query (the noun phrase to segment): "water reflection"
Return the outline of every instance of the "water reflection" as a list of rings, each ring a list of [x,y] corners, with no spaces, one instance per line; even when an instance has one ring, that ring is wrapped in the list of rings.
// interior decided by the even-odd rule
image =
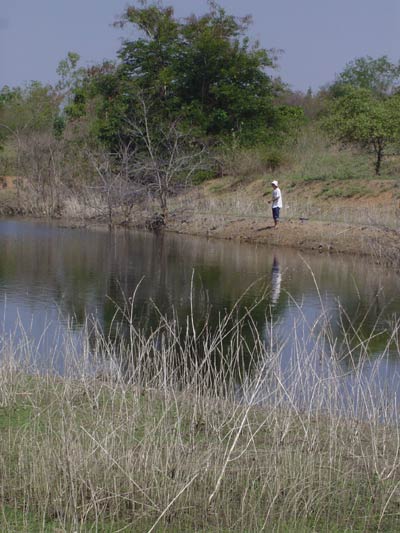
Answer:
[[[281,283],[282,277],[278,260],[274,254],[273,259],[272,269],[271,284],[271,303],[274,307],[278,302],[281,290]]]
[[[191,326],[200,331],[206,322],[213,328],[239,301],[234,318],[252,307],[252,318],[268,346],[285,345],[280,349],[282,366],[288,368],[293,360],[293,351],[299,338],[305,339],[307,351],[312,352],[321,340],[321,332],[329,323],[330,339],[324,339],[324,350],[338,359],[344,372],[354,368],[356,359],[364,356],[363,347],[368,342],[369,357],[384,351],[389,340],[389,323],[400,309],[400,281],[396,274],[357,259],[300,254],[295,251],[165,234],[157,237],[146,233],[119,231],[112,233],[102,230],[68,229],[38,222],[3,220],[0,224],[0,297],[4,331],[11,331],[18,319],[32,332],[32,336],[40,335],[46,317],[68,331],[73,326],[78,333],[89,316],[94,317],[110,338],[120,338],[129,331],[126,311],[137,327],[150,330],[158,326],[160,314],[179,320],[183,328],[187,317],[191,315]],[[399,364],[398,352],[395,346],[388,352],[392,373],[396,372]],[[335,349],[331,350],[331,340],[335,339]]]

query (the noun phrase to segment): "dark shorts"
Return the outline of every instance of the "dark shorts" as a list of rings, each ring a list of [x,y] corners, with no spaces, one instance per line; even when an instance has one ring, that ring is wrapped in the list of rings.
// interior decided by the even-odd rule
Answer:
[[[280,210],[280,208],[278,207],[273,207],[272,210],[273,219],[275,220],[279,220]]]

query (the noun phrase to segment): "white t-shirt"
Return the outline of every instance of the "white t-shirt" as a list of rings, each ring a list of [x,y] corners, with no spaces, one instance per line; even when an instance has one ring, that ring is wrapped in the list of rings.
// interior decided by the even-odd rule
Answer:
[[[282,208],[282,197],[281,192],[279,186],[272,191],[272,208],[273,208],[277,207]]]

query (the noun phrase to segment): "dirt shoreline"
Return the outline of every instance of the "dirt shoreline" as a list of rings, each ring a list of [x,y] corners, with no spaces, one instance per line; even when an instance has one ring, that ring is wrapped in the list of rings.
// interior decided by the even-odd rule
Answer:
[[[278,229],[274,229],[273,222],[266,217],[264,221],[258,217],[236,217],[229,220],[223,217],[196,215],[187,216],[183,213],[172,213],[165,230],[174,233],[240,241],[250,243],[294,248],[302,250],[313,250],[319,253],[348,254],[371,257],[376,263],[400,267],[400,232],[386,227],[364,226],[359,226],[340,223],[298,219],[283,219],[280,223]]]
[[[289,216],[284,212],[278,229],[274,229],[269,206],[265,180],[256,180],[246,185],[235,186],[230,178],[208,182],[204,187],[198,187],[179,197],[177,203],[171,207],[167,223],[160,231],[211,238],[232,240],[260,245],[287,247],[319,253],[340,254],[348,254],[370,258],[376,263],[395,268],[400,270],[400,230],[388,227],[383,224],[353,224]],[[373,209],[378,209],[378,220],[383,219],[380,214],[388,213],[388,207],[395,205],[400,212],[397,183],[393,182],[380,196],[380,202],[378,206],[375,198],[371,199],[367,193],[364,197],[341,199],[340,204],[350,211],[357,209],[367,214]],[[316,183],[311,186],[291,188],[285,195],[288,204],[295,203],[317,205],[327,211],[332,206],[332,202],[320,200],[321,184]],[[147,223],[157,209],[157,205],[138,206],[131,214],[131,219],[128,223],[115,221],[115,227],[135,228],[143,230],[149,227]],[[82,211],[80,216],[69,216],[65,214],[57,219],[60,225],[66,227],[108,227],[108,222],[103,216],[89,217]],[[25,215],[19,205],[14,191],[5,188],[0,196],[0,213],[5,217],[32,218],[29,214]],[[219,206],[233,205],[239,199],[243,204],[243,214],[224,213],[220,211],[230,211]],[[254,211],[254,215],[248,213],[248,205],[261,199],[261,207]],[[210,200],[213,202],[220,201],[211,209],[204,208],[205,203]],[[372,187],[373,182],[362,183],[363,188]],[[46,219],[45,215],[34,218]],[[365,221],[369,217],[359,217]],[[218,184],[218,192],[214,191]]]
[[[277,230],[268,218],[241,216],[226,218],[226,216],[193,214],[188,215],[183,211],[177,211],[170,214],[167,224],[158,231],[209,238],[229,240],[257,245],[276,246],[327,254],[347,254],[367,258],[375,263],[400,270],[400,231],[384,227],[353,225],[340,223],[298,219],[282,219]],[[72,217],[50,218],[61,227],[76,229],[86,228],[91,229],[108,229],[107,220],[100,218],[77,219]],[[115,229],[137,229],[143,231],[149,231],[146,227],[146,221],[149,216],[148,212],[135,215],[130,223],[115,224]],[[2,213],[6,217],[14,217],[18,219],[28,219],[45,220],[49,217],[18,214]]]
[[[288,247],[303,250],[313,250],[317,253],[346,254],[371,258],[374,262],[400,269],[400,231],[397,227],[400,209],[398,186],[397,180],[386,180],[384,185],[378,180],[358,180],[306,183],[294,184],[284,183],[284,208],[278,230],[274,229],[271,213],[269,182],[264,178],[242,183],[228,177],[209,182],[186,196],[186,210],[184,202],[171,211],[166,230],[184,234],[240,241],[263,245]],[[334,221],[338,210],[342,213],[352,214],[352,220],[347,223]],[[355,185],[364,194],[352,197],[345,196],[350,188]],[[324,198],[324,190],[330,186],[335,193],[335,198]],[[318,213],[325,215],[331,213],[330,220],[318,220]],[[239,206],[239,213],[230,215],[226,212],[233,211]],[[311,207],[311,216],[304,207]],[[379,198],[373,193],[380,190]],[[200,207],[206,205],[210,212]]]

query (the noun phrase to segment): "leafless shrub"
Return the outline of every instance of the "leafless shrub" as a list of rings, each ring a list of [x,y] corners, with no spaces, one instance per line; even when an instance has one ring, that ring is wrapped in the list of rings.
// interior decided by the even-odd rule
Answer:
[[[133,144],[138,148],[132,161],[131,172],[134,181],[145,187],[150,194],[157,196],[162,214],[166,220],[168,209],[168,199],[177,187],[188,185],[193,174],[205,165],[206,146],[198,143],[188,132],[184,131],[178,120],[157,124],[151,114],[151,108],[144,97],[140,97],[137,113],[137,119],[128,121],[128,133]]]
[[[105,211],[100,210],[100,216],[106,216],[111,227],[114,224],[116,215],[122,216],[123,222],[128,222],[135,202],[141,199],[145,193],[145,188],[132,179],[132,168],[134,159],[136,155],[131,149],[130,144],[121,146],[119,153],[109,153],[104,150],[87,150],[87,156],[96,172],[97,178],[94,184],[87,188],[88,196],[88,205],[93,208],[94,204],[90,200],[92,193],[95,197],[100,196],[103,200]]]
[[[34,134],[29,133],[21,133],[18,137],[18,163],[17,165],[18,175],[25,177],[19,189],[21,196],[21,203],[27,211],[31,211],[49,215],[59,212],[61,207],[63,166],[64,165],[62,143],[56,140],[51,132],[35,132]]]

